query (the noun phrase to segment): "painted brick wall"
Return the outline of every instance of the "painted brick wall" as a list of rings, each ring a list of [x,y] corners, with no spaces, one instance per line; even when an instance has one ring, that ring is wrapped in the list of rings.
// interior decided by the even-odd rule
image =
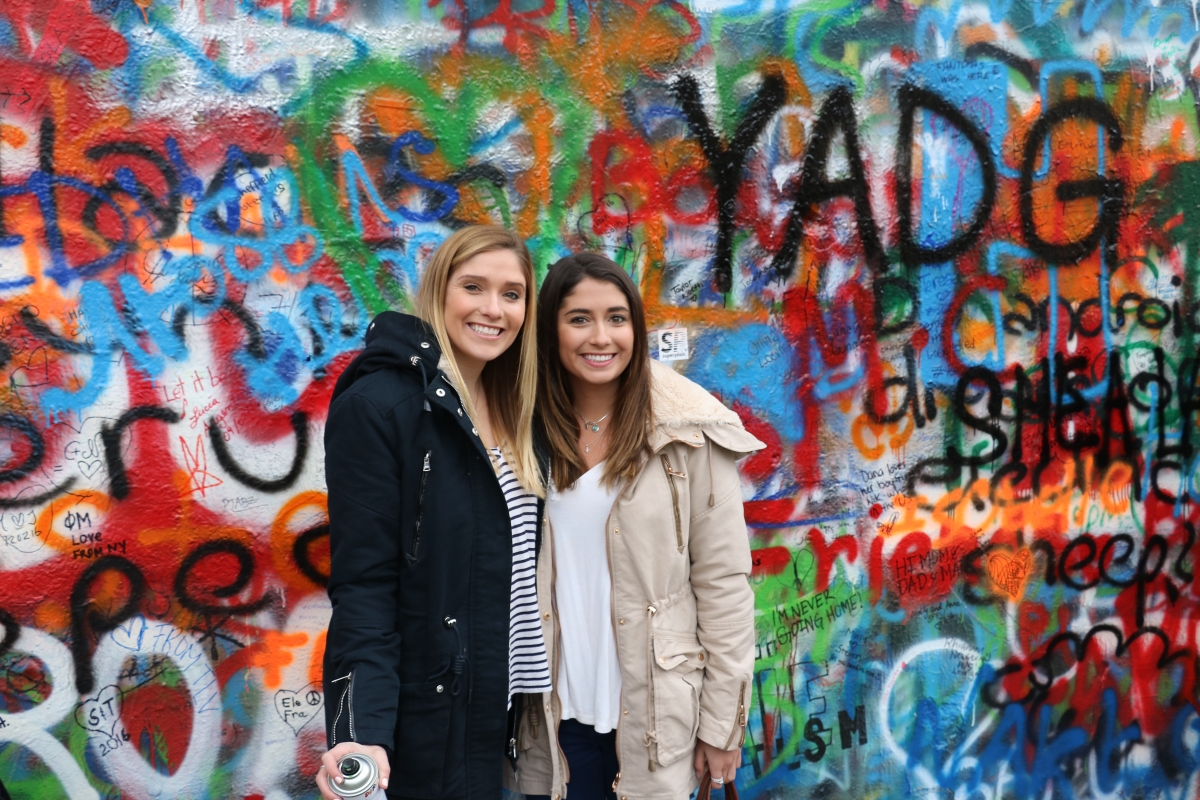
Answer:
[[[0,779],[11,798],[308,798],[323,743],[320,674],[328,551],[321,434],[332,381],[353,355],[372,313],[407,305],[431,250],[460,223],[493,220],[520,230],[543,268],[568,250],[603,250],[631,271],[646,297],[657,355],[719,395],[769,447],[742,464],[757,602],[757,669],[740,781],[746,798],[1194,798],[1200,758],[1197,566],[1200,284],[1200,72],[1196,5],[1169,0],[934,0],[428,0],[3,0],[0,18]]]

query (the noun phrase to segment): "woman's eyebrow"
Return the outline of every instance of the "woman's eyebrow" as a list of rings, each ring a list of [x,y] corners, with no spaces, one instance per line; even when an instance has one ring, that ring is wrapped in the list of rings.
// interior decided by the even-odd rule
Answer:
[[[562,313],[566,314],[583,313],[592,313],[594,309],[586,308],[565,309]],[[627,312],[630,310],[625,306],[617,306],[606,309],[609,313],[621,311]]]
[[[465,274],[457,276],[456,279],[463,280],[470,280],[478,282],[488,282],[487,278],[483,276],[471,274]],[[524,289],[526,285],[524,281],[507,281],[503,286],[515,286]]]

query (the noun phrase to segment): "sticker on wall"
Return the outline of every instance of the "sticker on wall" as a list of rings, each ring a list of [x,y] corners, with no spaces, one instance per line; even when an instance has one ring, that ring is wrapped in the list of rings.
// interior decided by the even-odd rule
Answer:
[[[672,361],[685,360],[689,358],[688,332],[686,328],[677,327],[667,329],[651,331],[651,343],[657,342],[657,358],[661,361]]]

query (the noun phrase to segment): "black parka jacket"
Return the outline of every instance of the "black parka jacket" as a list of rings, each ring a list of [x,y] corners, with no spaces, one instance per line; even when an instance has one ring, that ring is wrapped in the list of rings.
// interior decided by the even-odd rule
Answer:
[[[498,799],[506,741],[509,607],[512,563],[512,531],[506,501],[481,440],[447,377],[438,371],[440,352],[431,330],[416,317],[385,311],[369,325],[365,348],[336,382],[325,432],[326,473],[329,495],[331,570],[328,592],[332,605],[324,662],[325,713],[329,746],[347,741],[384,746],[393,755],[388,797]]]

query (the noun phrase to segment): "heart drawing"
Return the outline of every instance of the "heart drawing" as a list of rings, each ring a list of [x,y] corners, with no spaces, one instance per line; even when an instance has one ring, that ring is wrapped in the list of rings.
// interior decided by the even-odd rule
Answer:
[[[120,736],[119,726],[123,694],[117,685],[110,685],[103,688],[93,696],[76,706],[75,711],[75,721],[81,728],[114,740]]]
[[[324,698],[320,682],[313,682],[298,691],[283,689],[277,691],[274,697],[275,709],[283,721],[288,724],[297,736],[301,729],[315,718],[323,708]]]
[[[1008,594],[1014,599],[1019,599],[1023,594],[1026,580],[1029,574],[1032,558],[1031,552],[1027,549],[1022,549],[1014,556],[1001,553],[994,553],[989,556],[987,562],[987,571],[992,580],[993,584]]]

